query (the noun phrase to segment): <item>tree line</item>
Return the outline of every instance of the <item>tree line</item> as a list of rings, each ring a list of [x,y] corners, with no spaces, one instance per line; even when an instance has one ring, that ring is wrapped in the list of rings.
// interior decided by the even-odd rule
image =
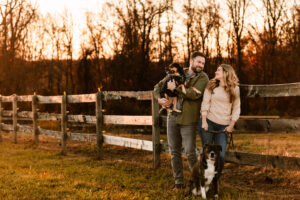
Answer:
[[[159,81],[165,74],[164,67],[175,61],[181,63],[184,67],[188,67],[190,54],[194,51],[204,52],[207,58],[205,70],[211,79],[219,63],[230,63],[236,70],[242,84],[266,84],[299,82],[300,72],[299,44],[300,28],[300,3],[283,0],[260,0],[261,7],[257,7],[251,0],[226,0],[224,5],[216,1],[178,0],[161,0],[157,1],[147,0],[112,0],[102,6],[102,10],[96,13],[86,13],[85,27],[80,34],[80,49],[75,59],[75,27],[72,14],[66,9],[63,13],[53,14],[40,13],[38,6],[27,0],[1,0],[0,39],[0,91],[2,95],[38,93],[44,95],[62,94],[65,90],[69,94],[90,93],[96,92],[98,87],[104,90],[152,90],[155,83]],[[270,114],[292,115],[299,116],[300,112],[297,105],[299,97],[291,98],[244,100],[243,105],[243,112],[247,114],[264,114],[265,110]],[[290,102],[291,108],[286,109],[286,102]],[[226,14],[221,13],[225,10]]]

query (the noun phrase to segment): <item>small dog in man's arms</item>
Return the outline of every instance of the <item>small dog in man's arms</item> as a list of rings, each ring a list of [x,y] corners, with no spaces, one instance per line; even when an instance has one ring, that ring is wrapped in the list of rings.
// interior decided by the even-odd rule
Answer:
[[[187,194],[192,194],[195,196],[199,196],[200,194],[203,199],[206,199],[207,195],[206,195],[209,189],[213,189],[213,194],[215,198],[218,198],[218,180],[220,176],[221,172],[220,159],[220,153],[222,149],[223,148],[219,145],[209,144],[205,144],[203,148],[203,151],[198,162],[195,164],[192,170],[192,173],[188,189]]]

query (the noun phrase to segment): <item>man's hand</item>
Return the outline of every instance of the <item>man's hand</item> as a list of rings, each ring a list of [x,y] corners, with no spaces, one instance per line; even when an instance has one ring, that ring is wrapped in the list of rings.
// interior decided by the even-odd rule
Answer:
[[[176,85],[175,80],[171,80],[169,81],[168,81],[167,85],[167,89],[171,90],[172,92],[176,87]]]
[[[161,106],[166,107],[170,107],[172,103],[173,102],[166,98],[158,98],[158,102]]]

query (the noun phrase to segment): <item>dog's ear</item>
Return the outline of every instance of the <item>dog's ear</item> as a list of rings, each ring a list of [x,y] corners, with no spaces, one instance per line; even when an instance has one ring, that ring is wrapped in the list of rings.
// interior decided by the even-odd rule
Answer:
[[[222,150],[222,146],[221,145],[217,145],[217,150],[221,152]]]

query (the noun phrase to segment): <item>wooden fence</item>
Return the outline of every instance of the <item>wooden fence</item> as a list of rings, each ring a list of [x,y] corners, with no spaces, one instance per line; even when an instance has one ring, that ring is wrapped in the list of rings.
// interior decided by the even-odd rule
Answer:
[[[14,132],[14,142],[17,143],[17,133],[20,132],[32,133],[34,136],[34,143],[39,144],[39,135],[46,135],[52,137],[61,139],[62,149],[62,153],[66,155],[66,150],[67,140],[97,142],[97,154],[100,159],[103,155],[102,144],[104,143],[149,151],[153,151],[153,168],[159,167],[160,161],[160,153],[168,153],[169,149],[167,144],[160,143],[160,118],[158,114],[159,108],[157,101],[153,96],[152,91],[140,91],[136,92],[128,91],[99,91],[94,94],[51,96],[30,95],[22,96],[13,95],[11,96],[0,96],[0,141],[2,137],[1,132],[2,130]],[[283,169],[294,170],[300,170],[300,158],[296,157],[289,157],[236,152],[227,152],[226,158],[226,162]],[[151,100],[152,112],[152,116],[135,116],[113,115],[104,115],[102,104],[103,100],[119,100],[125,97],[147,101]],[[241,93],[246,97],[270,97],[293,96],[300,96],[300,83],[272,85],[267,86],[263,85],[241,85]],[[112,136],[103,134],[103,124],[128,125],[145,125],[152,126],[152,141],[128,138]],[[72,115],[67,112],[67,104],[73,104],[75,103],[95,103],[95,115]],[[86,133],[71,133],[67,127],[68,122],[78,122],[92,124],[96,124],[96,134]],[[43,120],[50,121],[61,120],[61,131],[46,130],[38,127],[38,122]],[[59,114],[38,112],[38,104],[61,104],[61,113]],[[19,111],[18,106],[19,102],[32,102],[32,111]],[[23,120],[28,119],[32,120],[32,126],[18,124],[18,120]],[[2,110],[2,104],[6,102],[12,103],[12,110]],[[13,122],[12,125],[3,123],[3,117],[11,117]]]

